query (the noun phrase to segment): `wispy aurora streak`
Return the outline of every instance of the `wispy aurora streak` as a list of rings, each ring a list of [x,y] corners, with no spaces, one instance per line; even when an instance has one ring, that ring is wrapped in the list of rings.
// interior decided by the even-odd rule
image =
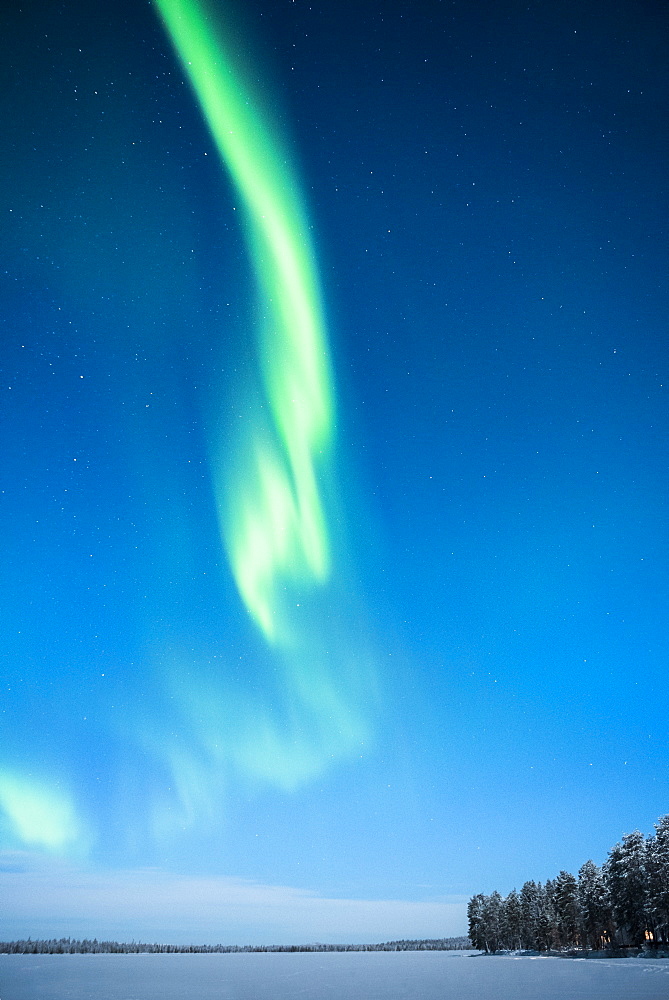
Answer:
[[[223,526],[230,562],[243,601],[267,640],[278,644],[290,637],[278,594],[285,584],[319,583],[328,578],[330,566],[328,534],[316,468],[324,462],[331,442],[333,405],[330,362],[308,224],[297,190],[297,185],[271,127],[253,101],[222,42],[207,19],[203,5],[195,0],[157,0],[157,5],[196,94],[220,154],[245,204],[253,264],[262,290],[264,320],[260,340],[264,388],[273,423],[271,437],[257,429]]]
[[[22,844],[36,846],[57,853],[65,851],[75,846],[82,848],[85,839],[82,826],[76,815],[71,797],[58,787],[58,781],[38,782],[29,775],[4,770],[0,772],[0,812],[4,813],[8,823],[10,836],[16,837]]]
[[[202,0],[156,0],[165,24],[194,90],[221,157],[243,201],[250,256],[260,292],[258,343],[263,394],[252,403],[237,453],[218,456],[214,466],[222,534],[239,593],[274,658],[265,694],[244,695],[223,678],[185,685],[177,672],[173,676],[174,692],[192,724],[200,750],[202,772],[227,762],[248,776],[290,791],[321,772],[333,759],[350,753],[369,737],[366,709],[374,684],[372,661],[364,627],[348,604],[347,585],[333,567],[333,533],[327,522],[324,484],[332,483],[333,410],[332,373],[309,225],[295,177],[279,138],[245,82]]]

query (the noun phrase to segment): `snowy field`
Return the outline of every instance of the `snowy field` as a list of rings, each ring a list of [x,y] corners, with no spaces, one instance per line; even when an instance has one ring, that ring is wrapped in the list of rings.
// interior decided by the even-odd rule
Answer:
[[[135,955],[0,956],[0,1000],[182,1000],[190,996],[205,1000],[316,1000],[516,1000],[655,1000],[669,999],[669,959],[574,960],[554,958],[472,956],[461,952],[382,953]]]

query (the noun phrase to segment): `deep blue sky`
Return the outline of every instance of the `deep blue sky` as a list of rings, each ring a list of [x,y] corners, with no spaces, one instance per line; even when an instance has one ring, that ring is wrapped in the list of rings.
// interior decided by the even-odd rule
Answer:
[[[326,306],[337,401],[330,512],[338,553],[332,589],[309,623],[315,649],[334,641],[351,675],[336,675],[353,720],[349,737],[317,739],[286,688],[286,671],[260,637],[239,598],[218,530],[216,468],[243,422],[256,366],[254,277],[237,198],[154,9],[133,0],[99,9],[76,0],[9,7],[2,24],[2,242],[3,735],[0,762],[3,863],[23,908],[4,916],[2,936],[51,932],[224,939],[331,939],[439,935],[464,930],[462,900],[477,891],[501,891],[603,858],[623,832],[650,827],[668,808],[667,488],[669,356],[667,333],[667,16],[653,2],[250,3],[220,7],[297,167],[309,213]],[[230,879],[328,900],[389,901],[437,906],[422,923],[408,906],[402,918],[263,923],[260,913],[203,931],[191,919],[183,893],[172,926],[138,910],[127,924],[110,924],[111,902],[139,868],[159,879]],[[249,774],[248,753],[260,715],[311,761],[295,776]],[[58,916],[58,893],[77,879],[100,879],[100,909]]]

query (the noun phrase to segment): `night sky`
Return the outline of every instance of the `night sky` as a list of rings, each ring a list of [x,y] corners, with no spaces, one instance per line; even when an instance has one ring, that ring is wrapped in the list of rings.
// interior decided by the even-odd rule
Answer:
[[[6,4],[0,34],[2,273],[2,738],[0,756],[1,937],[59,935],[217,941],[375,940],[463,933],[467,897],[601,862],[618,838],[669,811],[668,550],[667,126],[669,17],[655,0],[329,3],[211,0],[194,64],[214,90],[205,101],[167,22],[199,18],[199,0],[111,3]]]

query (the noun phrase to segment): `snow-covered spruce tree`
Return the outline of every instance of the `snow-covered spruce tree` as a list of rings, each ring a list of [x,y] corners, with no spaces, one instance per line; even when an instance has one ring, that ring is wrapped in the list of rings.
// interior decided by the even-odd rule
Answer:
[[[602,870],[590,859],[579,869],[578,892],[579,914],[579,932],[582,946],[595,950],[603,948],[613,940],[614,928],[609,891]]]
[[[503,947],[513,950],[518,950],[522,948],[521,938],[522,916],[520,897],[514,888],[504,900],[502,911],[502,933]]]
[[[655,835],[650,838],[647,845],[648,905],[656,940],[665,944],[669,944],[669,814],[661,817],[655,825]]]
[[[555,905],[555,883],[548,879],[545,884],[537,883],[538,895],[537,948],[541,951],[547,951],[559,947],[557,916]]]
[[[502,898],[499,892],[495,890],[489,896],[485,897],[482,916],[482,921],[484,929],[485,951],[491,953],[496,953],[502,946]]]
[[[562,948],[572,948],[577,946],[579,942],[579,906],[577,894],[577,880],[573,875],[565,871],[561,871],[554,883],[553,900],[556,918],[558,946]]]
[[[621,943],[639,947],[645,942],[650,920],[648,890],[647,849],[645,838],[639,830],[623,837],[622,841],[613,847],[604,866],[605,876],[611,899],[614,919],[622,938]]]
[[[537,938],[539,911],[539,895],[537,883],[531,880],[524,883],[520,892],[521,920],[521,947],[526,950],[533,950],[538,947]]]
[[[468,925],[468,935],[473,947],[480,950],[485,950],[485,929],[483,925],[483,914],[486,898],[483,894],[475,894],[469,901],[467,909]]]

